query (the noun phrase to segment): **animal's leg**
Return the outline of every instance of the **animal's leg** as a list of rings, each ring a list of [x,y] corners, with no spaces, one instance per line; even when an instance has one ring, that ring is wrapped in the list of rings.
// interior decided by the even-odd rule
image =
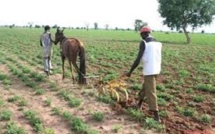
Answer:
[[[75,83],[75,79],[73,73],[73,69],[71,63],[71,61],[69,61],[69,64],[72,77],[73,83],[74,84]]]
[[[80,71],[76,63],[76,61],[72,61],[72,63],[74,66],[78,74],[79,72],[80,74]]]
[[[73,64],[79,76],[78,84],[79,83],[80,84],[81,83],[83,74],[81,72],[76,63],[76,61],[72,60],[72,64]]]
[[[66,78],[65,77],[64,70],[64,66],[65,58],[62,54],[61,59],[62,57],[62,68],[63,74],[62,79]]]

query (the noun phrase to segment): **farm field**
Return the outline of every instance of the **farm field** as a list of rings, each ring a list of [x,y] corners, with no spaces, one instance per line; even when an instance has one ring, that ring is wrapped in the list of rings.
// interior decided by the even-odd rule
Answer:
[[[43,72],[42,53],[42,49],[39,44],[39,38],[44,29],[14,28],[0,28],[0,134],[12,134],[16,133],[23,134],[34,134],[38,133],[47,134],[79,134],[83,133],[92,134],[110,134],[114,133],[123,134],[150,134],[157,133],[180,134],[194,134],[194,132],[209,134],[215,133],[215,34],[191,34],[192,44],[188,45],[184,44],[185,40],[184,34],[155,32],[153,34],[156,39],[163,42],[162,57],[162,72],[158,78],[157,89],[158,101],[162,123],[160,125],[151,118],[145,102],[141,110],[136,110],[131,107],[136,101],[138,92],[141,88],[143,82],[141,65],[135,70],[130,78],[122,78],[120,77],[124,72],[129,70],[136,57],[140,38],[138,34],[133,31],[75,30],[71,29],[66,29],[64,34],[68,37],[76,37],[83,41],[86,48],[87,75],[98,76],[100,78],[89,78],[87,86],[81,87],[73,83],[71,78],[69,69],[66,69],[66,79],[62,81],[61,61],[59,45],[53,46],[54,50],[52,60],[54,68],[51,75],[48,79]],[[117,102],[108,96],[98,94],[102,87],[111,82],[116,85],[120,85],[126,83],[124,87],[128,93],[129,97],[127,102],[114,103]],[[54,38],[55,29],[51,29],[52,37]]]

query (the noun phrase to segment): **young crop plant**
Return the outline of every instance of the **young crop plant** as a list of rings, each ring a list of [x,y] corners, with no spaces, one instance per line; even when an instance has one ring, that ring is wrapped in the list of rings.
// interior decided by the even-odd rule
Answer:
[[[46,91],[45,90],[40,88],[41,89],[36,89],[35,91],[35,95],[41,95],[45,94]]]
[[[38,84],[35,82],[28,79],[28,80],[24,82],[26,86],[34,89],[36,88]]]
[[[38,74],[39,73],[33,72],[30,73],[30,78],[36,78]]]
[[[166,106],[167,105],[167,101],[166,100],[162,98],[158,98],[158,105],[162,106]]]
[[[51,128],[46,128],[43,133],[44,134],[55,134],[54,130]]]
[[[70,98],[69,102],[69,106],[72,107],[76,107],[80,106],[81,102],[81,100],[77,98],[72,98],[74,97]]]
[[[210,124],[212,120],[212,117],[211,116],[207,114],[204,114],[199,117],[199,121],[201,121],[201,122]]]
[[[6,62],[5,58],[1,57],[0,60],[0,64],[6,64]]]
[[[144,125],[147,129],[152,129],[153,128],[157,130],[155,131],[162,132],[165,130],[165,126],[161,124],[160,124],[152,118],[148,118],[148,116],[145,120]]]
[[[0,81],[2,81],[3,85],[6,86],[13,84],[12,83],[10,79],[9,79],[7,75],[0,73]]]
[[[142,89],[142,84],[138,84],[136,83],[130,87],[131,89],[136,90],[138,91]]]
[[[168,115],[167,111],[160,111],[159,114],[160,116],[165,118],[169,116]]]
[[[53,108],[52,108],[51,112],[52,110],[52,115],[60,115],[60,108],[55,107]]]
[[[118,132],[122,129],[122,125],[116,124],[118,125],[114,125],[112,128],[112,131],[115,133],[120,133]]]
[[[69,92],[65,90],[63,90],[59,92],[58,95],[64,99],[64,100],[69,101],[71,97],[69,94]]]
[[[34,77],[36,82],[41,82],[45,81],[45,77],[39,74]]]
[[[194,92],[192,88],[188,88],[186,91],[186,93],[188,93],[189,94]]]
[[[185,108],[183,111],[183,115],[186,116],[192,117],[197,113],[195,109],[191,108]]]
[[[193,96],[193,101],[199,103],[199,102],[203,102],[204,101],[204,97],[199,95],[197,96]]]
[[[17,125],[15,122],[8,122],[6,125],[6,129],[5,134],[27,134],[25,130]]]
[[[10,79],[4,79],[2,82],[4,86],[8,86],[13,84],[12,83]]]
[[[23,73],[21,71],[14,66],[9,64],[8,63],[8,68],[9,68],[13,75],[17,75]]]
[[[1,98],[0,101],[0,109],[4,104],[4,102]]]
[[[33,125],[33,129],[37,132],[43,132],[44,128],[41,120],[38,116],[38,115],[35,111],[31,110],[27,110],[29,111],[24,111],[24,116],[25,114],[26,119],[28,119],[31,125],[32,127]]]
[[[109,81],[113,80],[117,78],[117,75],[115,74],[110,74],[106,75],[103,79],[104,83],[108,82]]]
[[[24,82],[28,80],[28,79],[26,75],[21,72],[23,71],[18,70],[17,72],[17,76],[19,79],[20,77],[23,82]]]
[[[49,85],[50,90],[53,91],[57,91],[58,90],[57,87],[56,83],[51,82]]]
[[[126,110],[126,113],[133,118],[138,121],[143,121],[143,120],[145,116],[143,112],[139,110],[131,108],[130,108]]]
[[[111,98],[110,96],[106,95],[99,95],[97,98],[97,100],[107,104],[113,104],[114,102]]]
[[[164,100],[169,101],[174,98],[173,96],[167,93],[159,93],[158,96],[159,98],[163,98]]]
[[[185,70],[180,70],[179,73],[179,77],[182,78],[188,77],[190,75],[189,71]]]
[[[21,97],[16,95],[12,97],[7,99],[8,102],[14,102],[19,100],[20,98]]]
[[[0,80],[2,81],[6,79],[8,79],[7,75],[4,74],[0,72]]]
[[[62,117],[66,120],[68,121],[72,119],[73,117],[71,113],[67,111],[66,111],[62,113]]]
[[[44,101],[45,106],[51,106],[52,100],[49,98],[45,100]]]
[[[12,112],[8,110],[4,110],[0,111],[0,121],[7,121],[11,119],[12,117]]]
[[[18,105],[21,106],[26,106],[27,105],[27,101],[22,97],[18,100]]]
[[[30,69],[26,67],[22,67],[22,72],[26,74],[30,73]]]
[[[89,128],[89,127],[86,123],[85,124],[83,120],[77,117],[73,116],[72,115],[70,112],[64,111],[66,112],[63,112],[61,116],[67,121],[69,122],[69,126],[70,125],[72,130],[78,133],[94,134],[98,134],[98,132]]]
[[[167,88],[163,85],[162,84],[158,84],[156,87],[157,90],[160,91],[164,92],[166,89]]]
[[[93,120],[100,122],[103,121],[105,116],[103,112],[94,112],[92,115]]]
[[[213,85],[211,84],[198,84],[196,87],[196,89],[203,91],[211,91],[211,90],[213,87]]]
[[[86,132],[88,128],[88,127],[84,122],[82,119],[75,117],[74,116],[71,120],[70,124],[71,124],[73,130],[74,130],[81,133],[82,132]]]

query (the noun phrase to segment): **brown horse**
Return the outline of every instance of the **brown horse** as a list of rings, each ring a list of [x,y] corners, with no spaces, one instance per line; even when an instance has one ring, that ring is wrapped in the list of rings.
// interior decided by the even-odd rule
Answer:
[[[62,30],[61,30],[58,28],[55,34],[55,43],[56,45],[59,41],[60,43],[61,52],[62,64],[63,75],[62,79],[66,78],[65,77],[64,70],[64,65],[65,59],[68,59],[70,67],[70,69],[72,76],[73,81],[74,81],[73,70],[72,72],[72,67],[71,63],[72,63],[78,73],[79,78],[78,83],[81,84],[86,84],[86,79],[85,77],[86,73],[85,56],[85,50],[82,42],[79,40],[75,38],[66,38],[63,33],[64,29]],[[78,67],[76,63],[77,57],[78,55],[80,59],[80,70]]]

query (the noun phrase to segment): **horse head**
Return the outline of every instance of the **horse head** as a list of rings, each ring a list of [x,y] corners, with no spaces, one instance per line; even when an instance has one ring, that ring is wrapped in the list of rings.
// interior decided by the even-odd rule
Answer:
[[[61,41],[65,38],[64,33],[63,33],[65,28],[62,29],[62,30],[58,27],[56,32],[55,35],[55,41],[56,45],[59,41]]]

